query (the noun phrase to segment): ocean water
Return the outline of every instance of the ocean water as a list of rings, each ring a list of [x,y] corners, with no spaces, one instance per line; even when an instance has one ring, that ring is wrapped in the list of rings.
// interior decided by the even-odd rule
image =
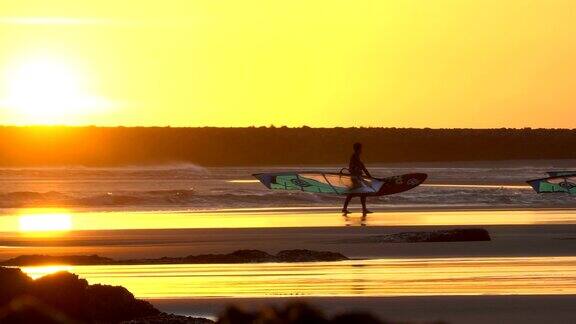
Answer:
[[[29,207],[69,207],[180,210],[195,210],[239,208],[286,207],[320,207],[339,205],[343,198],[339,196],[268,190],[254,179],[251,174],[260,172],[312,170],[338,172],[339,166],[293,167],[237,167],[205,168],[189,164],[175,164],[161,166],[105,168],[72,167],[50,168],[0,168],[0,207],[5,209]],[[576,161],[561,161],[525,162],[419,164],[369,167],[375,176],[383,177],[414,172],[428,173],[429,177],[425,184],[405,193],[369,199],[371,206],[392,208],[431,207],[576,207],[576,198],[565,194],[537,195],[524,181],[531,179],[545,177],[545,171],[576,168]]]

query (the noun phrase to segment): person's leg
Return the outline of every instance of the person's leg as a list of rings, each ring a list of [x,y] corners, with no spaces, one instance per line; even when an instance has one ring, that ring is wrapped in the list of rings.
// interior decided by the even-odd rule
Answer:
[[[367,214],[372,212],[368,210],[366,206],[366,195],[363,195],[359,198],[361,198],[361,202],[362,206],[363,214]]]
[[[342,211],[344,214],[348,214],[349,213],[348,209],[348,205],[351,199],[352,199],[352,195],[347,195],[344,203]]]

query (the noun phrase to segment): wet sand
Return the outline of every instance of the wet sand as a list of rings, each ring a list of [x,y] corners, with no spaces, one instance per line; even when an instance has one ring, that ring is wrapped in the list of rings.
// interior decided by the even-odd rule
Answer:
[[[103,231],[77,231],[58,236],[48,237],[23,235],[19,233],[3,233],[0,239],[0,259],[6,259],[25,254],[69,255],[88,254],[96,254],[117,259],[138,258],[156,258],[164,256],[178,257],[192,254],[227,253],[240,249],[257,249],[272,253],[287,249],[306,249],[339,252],[351,258],[388,258],[493,256],[572,256],[576,250],[576,225],[501,225],[479,226],[488,230],[493,241],[482,242],[392,243],[346,243],[349,239],[361,240],[369,236],[414,231],[421,231],[473,227],[464,225],[440,226],[332,227],[270,228],[129,230]]]
[[[209,253],[227,253],[239,249],[258,249],[273,253],[280,250],[298,248],[337,251],[353,258],[402,257],[484,256],[550,256],[573,255],[576,247],[576,210],[448,210],[426,211],[379,211],[364,218],[356,214],[346,218],[333,211],[322,209],[263,209],[259,210],[232,210],[201,212],[88,212],[32,210],[0,217],[0,259],[26,254],[69,254],[88,253],[117,258],[149,258]],[[490,242],[383,244],[370,243],[353,244],[338,242],[344,239],[361,239],[369,236],[410,231],[425,231],[469,227],[486,228],[494,240]],[[57,231],[44,232],[28,231],[22,228],[22,219],[52,223],[51,217],[66,218],[68,228]]]

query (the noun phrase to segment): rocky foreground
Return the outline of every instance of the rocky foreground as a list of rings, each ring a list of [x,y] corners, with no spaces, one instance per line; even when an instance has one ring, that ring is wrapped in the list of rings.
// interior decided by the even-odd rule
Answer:
[[[45,276],[34,281],[18,268],[8,268],[0,267],[0,319],[0,323],[116,323],[145,317],[149,318],[168,315],[161,312],[149,303],[145,301],[137,299],[125,287],[102,285],[89,285],[85,279],[79,279],[77,275],[66,272],[62,272]],[[210,323],[211,321],[204,319],[191,319],[197,323]]]
[[[119,286],[99,285],[89,285],[86,280],[67,272],[61,272],[49,275],[33,280],[19,269],[0,267],[0,323],[115,323],[148,324],[164,323],[173,324],[207,324],[215,322],[208,319],[174,315],[161,312],[148,302],[137,299],[125,288]],[[258,323],[281,324],[311,323],[326,324],[361,323],[370,324],[383,324],[392,322],[384,322],[369,314],[363,313],[347,313],[328,318],[321,312],[305,304],[293,303],[280,308],[268,307],[254,311],[244,311],[232,306],[219,316],[215,323],[226,324],[241,324]]]
[[[59,256],[37,255],[24,255],[1,262],[0,266],[35,266],[51,264],[82,265],[120,265],[143,264],[218,264],[253,263],[276,262],[323,262],[348,260],[348,258],[340,253],[323,251],[314,251],[302,249],[288,250],[281,251],[274,255],[258,250],[240,250],[226,254],[215,254],[193,255],[182,257],[166,257],[151,259],[139,259],[117,260],[96,255],[81,255]]]

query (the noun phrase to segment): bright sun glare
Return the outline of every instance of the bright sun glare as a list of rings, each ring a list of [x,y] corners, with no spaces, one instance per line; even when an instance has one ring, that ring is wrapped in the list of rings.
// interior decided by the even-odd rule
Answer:
[[[85,81],[71,65],[65,62],[51,59],[33,59],[25,61],[8,71],[6,78],[6,96],[1,104],[13,112],[13,114],[20,123],[29,124],[57,124],[78,123],[83,121],[81,117],[94,112],[106,106],[103,99],[90,95],[85,88]]]
[[[21,270],[26,274],[33,279],[37,279],[50,274],[63,271],[72,271],[72,267],[67,265],[49,265],[47,266],[21,267]]]
[[[24,215],[19,217],[20,232],[40,232],[63,231],[67,231],[71,229],[72,225],[71,216],[67,214],[39,214],[35,215]]]

